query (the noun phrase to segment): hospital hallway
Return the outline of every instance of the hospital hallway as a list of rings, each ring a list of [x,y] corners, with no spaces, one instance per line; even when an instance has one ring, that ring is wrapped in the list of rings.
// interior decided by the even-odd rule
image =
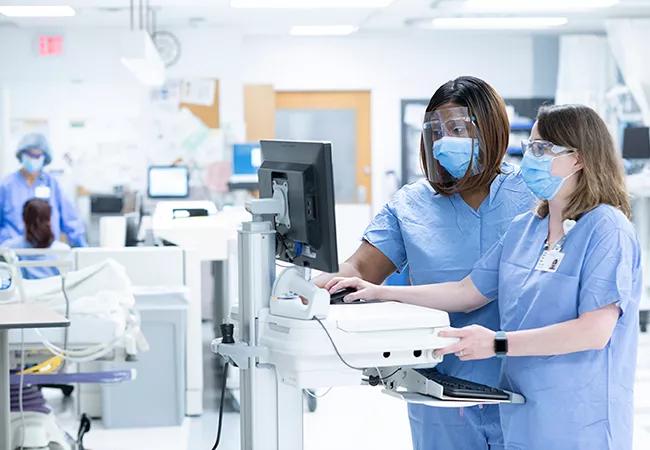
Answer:
[[[351,450],[366,449],[381,450],[410,448],[410,436],[405,404],[380,393],[378,388],[360,387],[333,388],[318,403],[315,413],[305,413],[304,420],[305,450]],[[100,422],[93,422],[93,428],[84,441],[87,448],[94,450],[210,450],[214,442],[218,420],[219,388],[215,373],[220,362],[215,364],[216,358],[208,351],[213,326],[209,323],[203,323],[205,388],[204,395],[204,413],[201,417],[187,418],[181,427],[125,429],[103,429]],[[634,450],[648,450],[650,443],[650,333],[641,333],[640,339],[636,389]],[[239,450],[239,416],[226,401],[220,450]],[[77,424],[73,418],[74,402],[63,401],[60,392],[47,390],[46,397],[57,413],[61,425],[68,433],[76,432]]]

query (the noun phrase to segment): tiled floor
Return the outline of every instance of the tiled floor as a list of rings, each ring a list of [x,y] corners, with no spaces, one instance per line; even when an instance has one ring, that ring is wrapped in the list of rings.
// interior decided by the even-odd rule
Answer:
[[[381,450],[410,449],[410,438],[405,404],[383,395],[372,387],[334,388],[326,397],[319,399],[317,411],[312,414],[305,414],[305,450],[353,450],[364,449]],[[102,430],[100,424],[95,424],[93,430],[86,438],[86,447],[97,450],[208,450],[212,448],[216,432],[218,398],[210,356],[206,351],[206,383],[205,400],[206,412],[199,418],[188,418],[181,427],[119,430]],[[634,450],[650,450],[650,334],[643,334],[640,339],[639,358],[635,399],[636,403]],[[225,415],[220,450],[239,450],[239,415],[233,411]],[[72,415],[68,413],[62,416],[65,429],[74,430]],[[209,330],[206,326],[206,337]]]

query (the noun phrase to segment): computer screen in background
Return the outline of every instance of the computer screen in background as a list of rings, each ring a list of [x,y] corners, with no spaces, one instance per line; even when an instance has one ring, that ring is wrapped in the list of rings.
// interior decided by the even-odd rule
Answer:
[[[258,170],[261,165],[261,152],[259,143],[248,143],[244,144],[233,144],[233,163],[232,172],[233,176],[244,175],[257,175]]]
[[[148,172],[148,198],[187,198],[189,195],[189,168],[186,166],[150,166]]]
[[[624,129],[622,158],[630,160],[643,160],[650,159],[650,127],[640,127],[632,126]]]

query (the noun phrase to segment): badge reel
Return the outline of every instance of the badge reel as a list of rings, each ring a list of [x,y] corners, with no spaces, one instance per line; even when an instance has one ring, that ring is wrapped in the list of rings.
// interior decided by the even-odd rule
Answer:
[[[565,235],[560,242],[554,249],[548,249],[543,252],[534,270],[553,273],[557,272],[560,265],[565,256],[561,249],[566,237],[576,224],[576,222],[572,220],[565,220],[563,223],[563,227]]]

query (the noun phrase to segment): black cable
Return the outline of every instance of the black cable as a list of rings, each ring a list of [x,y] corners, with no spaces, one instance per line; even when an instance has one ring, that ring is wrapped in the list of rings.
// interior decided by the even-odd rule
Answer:
[[[401,370],[401,367],[397,369],[389,375],[385,377],[382,378],[382,381],[384,381],[392,377],[396,374]]]
[[[223,419],[223,411],[225,395],[228,373],[229,364],[227,361],[224,365],[223,374],[223,381],[221,391],[221,397],[220,402],[218,424],[218,428],[216,440],[211,450],[216,450],[219,445],[221,436]]]
[[[320,319],[314,316],[313,319],[317,321],[323,329],[328,337],[331,344],[340,360],[348,367],[355,370],[365,370],[365,368],[362,368],[353,366],[346,361],[345,360],[341,355],[330,334]]]
[[[317,321],[325,332],[327,336],[339,359],[348,367],[355,370],[365,370],[365,368],[355,367],[348,363],[341,355],[330,334],[320,319],[314,316],[313,319]],[[381,381],[385,381],[393,376],[402,369],[399,368],[389,375],[385,377],[378,377]]]

